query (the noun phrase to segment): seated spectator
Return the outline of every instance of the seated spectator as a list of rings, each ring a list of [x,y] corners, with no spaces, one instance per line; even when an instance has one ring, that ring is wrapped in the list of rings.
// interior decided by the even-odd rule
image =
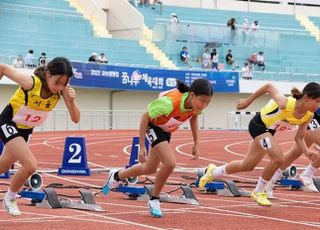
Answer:
[[[211,69],[211,56],[209,52],[209,48],[207,48],[203,54],[202,57],[202,68],[205,69]]]
[[[97,62],[97,53],[93,52],[89,58],[88,61],[91,62]]]
[[[186,64],[190,67],[192,67],[190,63],[190,57],[187,50],[187,47],[184,46],[181,51],[180,54],[180,60]]]
[[[258,54],[257,59],[257,64],[261,69],[263,72],[265,69],[265,63],[264,54],[261,50]]]
[[[14,59],[13,63],[13,67],[18,68],[24,68],[24,61],[22,57],[22,55],[18,55],[17,58]]]
[[[174,13],[171,13],[170,24],[173,25],[177,25],[179,22],[178,16]]]
[[[108,62],[108,61],[104,53],[100,53],[99,57],[97,58],[97,62],[99,62],[101,64],[107,64]]]
[[[212,69],[216,69],[218,72],[219,70],[218,64],[219,66],[218,58],[219,56],[215,48],[214,48],[210,54],[211,58],[212,65]]]
[[[248,61],[248,62],[250,65],[255,64],[253,65],[257,64],[257,56],[255,52],[254,52],[249,56]]]
[[[230,66],[231,66],[234,71],[236,67],[237,68],[238,66],[232,54],[232,50],[230,50],[232,49],[228,50],[228,52],[225,59],[226,59],[226,63]]]
[[[35,52],[31,49],[32,50],[29,50],[27,55],[24,58],[25,67],[28,68],[33,68],[37,66],[34,63],[34,58],[33,53]]]
[[[253,74],[252,66],[250,64],[246,63],[245,62],[244,67],[243,65],[241,72],[242,70],[242,75],[243,79],[247,79],[248,80],[252,79],[252,72]]]
[[[46,65],[46,61],[47,57],[46,58],[46,53],[42,52],[41,55],[38,60],[38,66],[40,66],[44,67]]]

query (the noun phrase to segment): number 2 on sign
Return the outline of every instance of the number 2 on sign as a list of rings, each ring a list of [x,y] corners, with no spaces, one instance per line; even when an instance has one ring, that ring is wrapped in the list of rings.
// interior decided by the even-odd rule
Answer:
[[[68,163],[81,163],[81,158],[82,160],[81,156],[78,157],[79,153],[80,154],[81,150],[81,146],[79,144],[75,143],[69,146],[69,152],[73,154],[69,160]]]

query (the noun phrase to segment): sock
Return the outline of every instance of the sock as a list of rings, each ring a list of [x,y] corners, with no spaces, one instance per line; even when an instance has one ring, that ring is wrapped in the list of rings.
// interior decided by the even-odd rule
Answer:
[[[119,172],[120,171],[115,172],[114,177],[114,178],[116,181],[120,181],[119,174],[118,176]]]
[[[226,175],[227,174],[225,169],[225,165],[220,166],[216,167],[214,171],[213,172],[213,177],[218,177],[222,175]]]
[[[150,200],[158,199],[159,201],[159,197],[152,196],[151,195]]]
[[[270,181],[270,182],[272,185],[273,186],[275,184],[282,174],[284,170],[281,170],[280,168],[278,169],[277,170],[274,174]]]
[[[16,198],[17,194],[16,192],[13,192],[9,189],[11,188],[9,188],[5,196],[7,198],[10,200],[12,200]]]
[[[267,181],[261,177],[260,177],[257,184],[256,189],[255,187],[255,192],[259,193],[264,192],[265,192],[265,188],[267,183],[269,182]]]
[[[311,162],[307,167],[302,173],[304,175],[308,177],[312,177],[314,174],[316,170],[316,168],[314,168],[311,164]]]

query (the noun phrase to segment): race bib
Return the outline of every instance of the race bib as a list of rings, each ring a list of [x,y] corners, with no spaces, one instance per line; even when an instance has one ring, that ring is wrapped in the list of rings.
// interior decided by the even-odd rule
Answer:
[[[183,123],[184,123],[184,121],[180,121],[175,119],[171,117],[168,121],[168,122],[162,125],[156,125],[166,132],[171,132],[175,130]]]
[[[312,119],[312,120],[309,124],[308,126],[310,130],[314,130],[320,127],[319,122],[318,123],[317,119]]]
[[[298,127],[297,125],[293,125],[287,122],[283,121],[278,121],[270,127],[268,128],[273,129],[277,131],[288,131],[297,129]]]
[[[43,124],[51,117],[52,113],[51,111],[47,111],[37,110],[32,109],[26,106],[21,106],[14,116],[12,120],[17,124],[24,125],[30,127],[34,127],[39,126]]]

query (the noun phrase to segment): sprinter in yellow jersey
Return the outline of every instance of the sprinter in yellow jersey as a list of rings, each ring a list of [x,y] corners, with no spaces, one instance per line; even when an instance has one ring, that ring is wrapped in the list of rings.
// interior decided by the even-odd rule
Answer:
[[[320,136],[320,108],[314,114],[313,118],[309,125],[305,134],[304,139],[307,146],[312,149],[313,152],[317,153],[316,157],[314,157],[306,168],[299,176],[300,181],[301,181],[303,186],[303,190],[307,192],[319,192],[314,183],[312,178],[317,169],[320,167]],[[292,164],[296,159],[300,157],[303,153],[299,147],[295,144],[284,154],[284,161],[277,171],[276,171],[268,184],[266,188],[267,198],[275,198],[273,195],[273,189],[275,184],[281,176],[284,170]]]
[[[205,184],[217,177],[223,175],[232,174],[244,171],[251,171],[263,158],[266,152],[270,158],[269,163],[265,166],[254,190],[251,194],[251,198],[256,201],[259,205],[266,206],[271,206],[271,202],[267,198],[265,190],[267,184],[276,170],[280,167],[284,160],[284,156],[280,147],[274,137],[275,132],[292,130],[298,128],[295,138],[296,146],[310,159],[314,159],[316,154],[309,151],[304,141],[304,136],[308,125],[311,121],[314,113],[320,105],[320,84],[313,82],[307,84],[301,92],[295,88],[291,90],[292,96],[288,97],[283,96],[280,91],[271,84],[267,84],[262,87],[245,99],[241,99],[237,104],[237,109],[242,109],[246,108],[257,98],[268,92],[272,98],[268,104],[262,108],[260,112],[250,121],[249,128],[249,132],[253,139],[249,145],[247,156],[243,160],[233,161],[225,165],[217,167],[213,164],[208,165],[205,175],[200,179],[199,188],[204,188]]]
[[[105,186],[110,190],[118,186],[120,181],[130,177],[156,173],[161,162],[161,166],[156,176],[153,193],[148,202],[150,214],[156,217],[162,217],[162,212],[160,206],[159,199],[160,193],[166,181],[175,168],[176,162],[176,158],[170,146],[171,133],[175,131],[182,123],[189,120],[194,142],[193,151],[193,155],[198,156],[199,147],[198,138],[198,125],[197,116],[201,113],[203,109],[207,107],[213,94],[213,90],[209,81],[200,77],[191,83],[190,87],[179,81],[177,83],[177,89],[175,89],[161,93],[159,98],[151,102],[148,106],[147,112],[144,113],[141,120],[139,134],[139,143],[140,147],[139,158],[139,163],[127,169],[119,170],[110,170],[109,177]],[[147,138],[151,146],[147,159],[146,156],[145,136]]]
[[[0,115],[0,138],[4,145],[4,149],[0,158],[0,174],[8,171],[13,164],[18,160],[21,166],[12,178],[10,186],[3,200],[3,206],[9,214],[16,216],[21,214],[16,203],[17,193],[31,174],[35,172],[37,163],[33,154],[28,146],[32,133],[34,127],[44,124],[51,115],[51,111],[56,105],[61,96],[62,96],[73,122],[78,123],[80,119],[80,113],[77,105],[75,101],[76,94],[74,89],[69,86],[69,81],[73,74],[71,64],[68,59],[61,57],[57,57],[48,63],[46,67],[40,67],[36,69],[33,76],[4,64],[0,64],[0,79],[5,76],[19,84],[20,86],[14,94]]]

